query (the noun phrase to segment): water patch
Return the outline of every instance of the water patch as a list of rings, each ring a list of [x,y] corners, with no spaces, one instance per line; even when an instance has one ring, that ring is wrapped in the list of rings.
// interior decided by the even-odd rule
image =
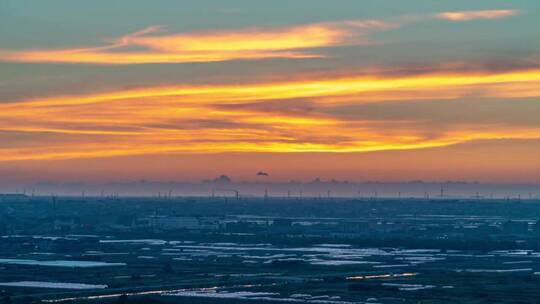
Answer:
[[[36,288],[59,289],[86,290],[91,289],[104,289],[109,287],[106,285],[97,285],[77,283],[67,283],[55,282],[33,281],[20,281],[16,282],[8,282],[0,283],[0,286],[11,287],[19,287]]]
[[[81,268],[104,267],[121,266],[125,266],[125,263],[109,263],[105,262],[83,261],[57,260],[47,261],[43,261],[24,259],[0,259],[0,264],[19,265],[41,266],[54,267],[60,267]]]

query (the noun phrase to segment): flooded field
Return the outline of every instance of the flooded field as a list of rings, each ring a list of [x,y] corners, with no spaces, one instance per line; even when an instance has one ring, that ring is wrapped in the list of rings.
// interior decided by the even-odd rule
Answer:
[[[370,202],[371,207],[388,208],[394,204],[395,211],[385,217],[368,215],[351,218],[325,217],[279,217],[267,214],[235,215],[225,214],[199,220],[207,224],[209,220],[222,221],[213,228],[173,228],[137,226],[138,217],[148,218],[145,210],[131,220],[133,224],[120,226],[112,222],[109,227],[87,231],[82,228],[67,232],[52,230],[47,234],[25,234],[32,229],[4,234],[0,239],[0,291],[14,303],[40,302],[49,303],[117,303],[118,300],[148,303],[260,303],[283,302],[306,303],[441,303],[496,303],[502,299],[517,299],[525,303],[540,296],[536,287],[540,282],[540,253],[534,218],[527,212],[521,217],[510,218],[494,215],[458,215],[441,215],[409,216],[393,202],[374,204]],[[466,235],[456,236],[456,232],[465,229],[478,230]],[[175,214],[174,220],[182,224],[185,219]],[[83,213],[88,206],[84,205],[78,212]]]

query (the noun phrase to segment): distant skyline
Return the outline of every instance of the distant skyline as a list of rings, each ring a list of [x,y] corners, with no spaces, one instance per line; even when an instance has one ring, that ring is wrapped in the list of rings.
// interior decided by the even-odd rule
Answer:
[[[224,175],[197,182],[168,181],[162,182],[147,180],[116,182],[86,183],[73,181],[64,183],[52,182],[31,183],[23,185],[0,185],[0,202],[3,193],[12,194],[21,194],[31,197],[39,196],[106,197],[152,197],[164,199],[189,196],[198,197],[236,198],[271,197],[276,197],[296,199],[303,198],[360,198],[365,199],[388,198],[457,199],[488,199],[523,200],[540,199],[540,184],[508,184],[450,181],[440,182],[428,181],[382,182],[375,181],[357,182],[338,180],[326,180],[318,178],[307,181],[269,182],[262,179],[254,181],[233,180]]]
[[[247,0],[186,2],[165,0],[151,1],[7,1],[0,4],[0,185],[24,185],[46,181],[99,183],[145,179],[160,181],[198,181],[225,173],[235,180],[282,182],[291,180],[308,181],[316,178],[356,181],[460,180],[493,183],[540,183],[540,21],[540,3],[534,0],[508,1],[499,0],[453,1],[428,0],[392,1],[387,0],[289,1],[256,2]]]

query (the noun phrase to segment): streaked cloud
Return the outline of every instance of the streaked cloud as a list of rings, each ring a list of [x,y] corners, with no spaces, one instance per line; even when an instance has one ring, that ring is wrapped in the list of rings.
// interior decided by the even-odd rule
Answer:
[[[80,47],[57,49],[26,49],[20,50],[0,49],[0,61],[35,63],[94,64],[112,65],[208,62],[215,62],[235,60],[255,60],[275,58],[301,59],[310,58],[322,58],[326,56],[315,49],[347,45],[359,45],[373,43],[367,35],[372,31],[395,29],[407,24],[431,20],[432,14],[423,16],[365,20],[346,20],[331,22],[324,22],[277,28],[257,28],[177,33],[166,33],[166,28],[158,26],[151,26],[139,31],[113,39],[108,39],[104,45],[92,47]],[[466,21],[478,19],[494,19],[519,15],[519,10],[502,10],[454,11],[435,14],[435,18],[453,21]]]
[[[483,10],[430,13],[377,20],[349,20],[277,27],[262,27],[175,33],[163,27],[155,26],[105,41],[102,45],[59,49],[0,49],[0,61],[34,63],[121,65],[161,63],[214,62],[276,58],[318,58],[338,54],[345,63],[352,63],[349,70],[343,71],[329,60],[320,65],[309,66],[316,61],[302,61],[304,74],[285,73],[278,66],[267,79],[257,74],[258,62],[224,64],[224,80],[198,80],[190,83],[168,79],[165,72],[153,82],[160,84],[133,87],[118,79],[106,85],[110,90],[77,88],[91,93],[66,94],[20,100],[4,100],[0,102],[0,162],[39,160],[55,160],[173,154],[254,153],[332,153],[419,150],[487,140],[540,140],[540,126],[531,114],[537,108],[533,106],[522,107],[523,111],[512,110],[512,101],[540,97],[540,65],[538,60],[515,60],[509,63],[496,58],[485,64],[466,58],[456,64],[434,56],[423,66],[402,66],[359,68],[351,49],[332,50],[336,47],[379,43],[373,32],[401,28],[414,23],[504,18],[519,14],[518,10]],[[479,100],[486,102],[502,99],[506,103],[493,110],[468,105]],[[109,70],[139,71],[165,71],[165,66],[147,67],[122,67]],[[238,80],[235,68],[241,64],[249,67],[249,80]],[[497,119],[497,114],[514,113],[505,119]],[[451,103],[460,105],[454,108],[440,106]],[[215,72],[212,65],[206,73]],[[442,22],[455,28],[455,23]],[[60,68],[85,70],[80,67]],[[418,46],[414,51],[425,52]],[[32,96],[44,96],[36,92]]]
[[[430,177],[448,178],[448,171],[464,172],[464,177],[491,177],[500,168],[499,178],[511,171],[525,180],[523,172],[539,172],[537,158],[540,139],[539,100],[540,96],[540,60],[534,38],[535,4],[514,3],[479,11],[465,3],[454,11],[427,11],[423,0],[415,0],[394,9],[404,15],[388,16],[388,10],[358,3],[340,7],[322,2],[307,12],[269,4],[220,9],[207,4],[190,3],[189,18],[178,18],[179,9],[160,15],[165,9],[153,4],[151,12],[105,16],[103,21],[75,9],[67,20],[58,13],[63,4],[52,5],[49,12],[39,9],[40,17],[29,21],[14,14],[4,22],[13,30],[1,32],[0,62],[4,78],[0,83],[0,164],[5,180],[24,167],[33,176],[35,167],[57,167],[69,180],[100,171],[105,180],[121,171],[124,179],[146,177],[150,168],[158,178],[179,178],[178,172],[199,178],[225,173],[234,175],[242,165],[251,178],[263,162],[274,178],[289,178],[318,176],[331,178],[348,171],[353,179],[364,173],[366,179],[377,178],[370,174],[384,166],[389,173],[385,178],[408,179],[415,172],[439,171]],[[140,23],[142,30],[127,34],[125,27]],[[288,158],[280,166],[267,163],[276,157]],[[91,27],[93,40],[89,40],[82,30]],[[310,5],[308,0],[294,5],[300,10]],[[368,158],[372,155],[394,155],[385,159]],[[347,20],[351,15],[364,16],[365,20]],[[506,143],[487,148],[485,142]],[[502,19],[520,15],[501,26]],[[173,158],[182,166],[169,166]],[[57,24],[67,25],[55,34]],[[26,12],[24,4],[17,12]],[[450,151],[442,157],[438,151]],[[232,155],[234,161],[222,160]],[[143,26],[161,23],[165,26]],[[519,148],[517,142],[528,142]],[[202,64],[175,65],[194,62]]]
[[[484,19],[495,19],[509,17],[518,15],[520,13],[518,10],[508,9],[502,10],[486,10],[464,11],[452,11],[439,13],[436,15],[439,19],[443,19],[453,21],[466,21]]]
[[[55,96],[0,104],[0,138],[12,133],[32,135],[0,149],[0,159],[7,161],[41,159],[57,159],[176,153],[254,152],[357,152],[412,149],[447,146],[475,140],[507,138],[512,139],[540,139],[540,127],[536,125],[502,123],[485,118],[477,122],[467,121],[444,125],[411,115],[399,119],[374,115],[370,117],[353,117],[337,113],[333,108],[369,103],[393,101],[408,102],[412,100],[482,98],[519,98],[540,96],[540,69],[515,68],[508,70],[472,69],[468,67],[460,70],[442,65],[438,71],[435,66],[430,72],[404,72],[404,68],[396,67],[397,73],[386,71],[336,77],[289,77],[293,80],[252,83],[158,86],[70,96]]]
[[[383,21],[373,20],[349,21],[318,23],[274,29],[270,28],[261,28],[169,34],[163,34],[164,29],[157,26],[152,26],[137,32],[120,37],[103,46],[61,49],[6,50],[0,48],[0,61],[46,63],[93,64],[129,64],[211,62],[235,60],[248,60],[274,58],[315,58],[324,56],[309,49],[328,47],[345,44],[359,44],[367,42],[364,35],[367,31],[391,28],[397,26]]]
[[[302,79],[289,75],[292,81],[279,81],[225,85],[218,84],[208,85],[185,85],[145,87],[78,96],[60,96],[48,98],[40,98],[17,103],[0,105],[1,108],[10,108],[15,111],[24,107],[63,106],[99,103],[118,100],[158,98],[174,98],[185,104],[201,104],[250,102],[254,100],[273,100],[299,98],[343,97],[346,102],[350,96],[357,98],[367,94],[372,100],[406,100],[424,96],[432,98],[431,92],[444,99],[443,90],[449,90],[452,98],[463,97],[463,94],[494,97],[534,97],[540,90],[537,85],[540,80],[540,69],[536,68],[494,72],[490,71],[466,69],[462,71],[456,70],[451,71],[432,69],[428,72],[409,74],[397,67],[398,73],[393,76],[391,72],[383,71],[379,74],[374,70],[369,74],[361,73],[360,77],[351,72],[346,76],[325,78],[320,76],[311,79],[308,74]],[[520,90],[515,90],[515,86],[520,86]],[[335,99],[336,104],[341,99]]]

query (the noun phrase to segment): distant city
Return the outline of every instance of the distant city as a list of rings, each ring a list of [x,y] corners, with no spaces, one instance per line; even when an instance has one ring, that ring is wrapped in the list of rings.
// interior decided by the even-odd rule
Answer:
[[[432,181],[386,182],[371,181],[365,182],[341,181],[332,179],[328,180],[316,178],[310,181],[269,182],[263,181],[235,181],[226,175],[222,175],[212,179],[204,180],[200,182],[167,182],[144,180],[125,182],[95,183],[73,182],[67,183],[45,182],[22,185],[1,185],[0,189],[5,195],[46,196],[112,197],[121,196],[135,196],[169,198],[190,196],[199,197],[222,197],[245,198],[265,197],[294,198],[327,198],[331,197],[356,198],[457,198],[494,199],[513,199],[523,200],[538,199],[540,195],[540,184],[495,184],[475,182],[453,181],[436,182]]]
[[[0,298],[6,303],[237,303],[284,302],[345,304],[352,303],[415,303],[427,301],[459,303],[494,303],[501,295],[522,303],[533,303],[540,295],[537,287],[540,281],[540,199],[404,198],[365,197],[361,198],[307,197],[236,197],[234,193],[209,197],[137,197],[105,196],[101,197],[0,195]],[[517,285],[525,288],[516,294]]]

